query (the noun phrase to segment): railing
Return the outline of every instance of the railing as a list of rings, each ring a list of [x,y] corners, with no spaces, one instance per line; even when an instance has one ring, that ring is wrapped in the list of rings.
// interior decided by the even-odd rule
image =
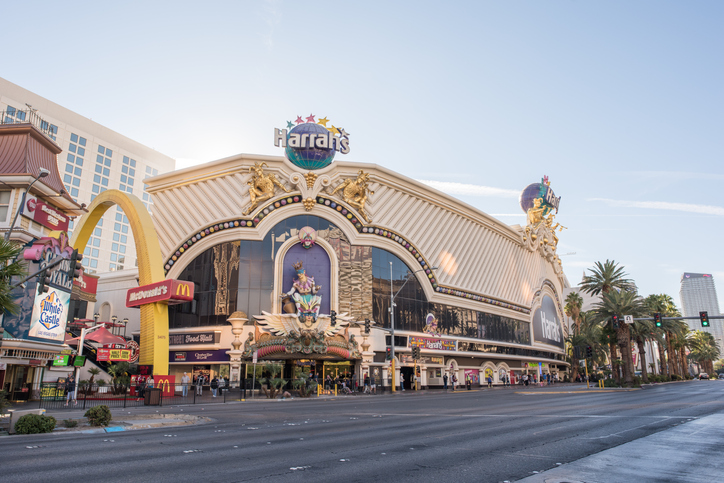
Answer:
[[[30,109],[26,110],[15,110],[12,114],[6,111],[0,112],[0,124],[20,124],[29,123],[33,125],[50,138],[55,141],[57,133],[57,127],[41,118],[37,113],[35,109]]]

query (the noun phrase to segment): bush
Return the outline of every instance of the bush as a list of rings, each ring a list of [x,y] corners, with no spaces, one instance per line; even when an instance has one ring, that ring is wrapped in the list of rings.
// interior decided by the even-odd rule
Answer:
[[[614,380],[616,379],[605,379],[604,382],[604,387],[620,387],[620,385]]]
[[[72,428],[77,426],[78,425],[78,421],[69,419],[67,419],[63,421],[65,427],[68,428]]]
[[[15,431],[19,434],[35,434],[52,432],[56,425],[56,420],[54,417],[50,416],[34,414],[29,414],[19,418],[15,425]]]
[[[93,426],[107,426],[111,420],[112,416],[109,408],[105,405],[101,405],[89,409],[84,416],[89,419],[89,423]]]

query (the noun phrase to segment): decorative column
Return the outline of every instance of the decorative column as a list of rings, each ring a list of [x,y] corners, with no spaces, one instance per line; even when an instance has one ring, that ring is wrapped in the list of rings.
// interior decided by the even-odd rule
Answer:
[[[241,341],[240,336],[243,332],[245,324],[248,320],[247,314],[242,311],[238,311],[231,314],[231,315],[226,321],[232,325],[232,333],[235,337],[232,343],[233,349],[225,352],[230,356],[230,363],[231,367],[230,374],[230,387],[237,388],[240,384],[240,377],[241,357],[244,351],[240,349],[243,342]]]
[[[362,379],[365,373],[372,377],[371,369],[370,365],[373,361],[374,355],[374,351],[370,351],[370,344],[368,340],[369,336],[362,331],[363,338],[361,355],[362,355],[361,369]],[[381,380],[380,385],[381,387]]]

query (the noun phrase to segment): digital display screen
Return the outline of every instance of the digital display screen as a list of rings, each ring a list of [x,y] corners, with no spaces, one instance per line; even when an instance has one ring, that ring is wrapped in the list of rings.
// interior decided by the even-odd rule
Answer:
[[[78,367],[83,367],[85,364],[86,360],[86,356],[82,355],[76,355],[74,359],[73,366]]]
[[[67,366],[69,362],[69,358],[70,356],[66,354],[59,354],[54,356],[53,361],[53,366]]]

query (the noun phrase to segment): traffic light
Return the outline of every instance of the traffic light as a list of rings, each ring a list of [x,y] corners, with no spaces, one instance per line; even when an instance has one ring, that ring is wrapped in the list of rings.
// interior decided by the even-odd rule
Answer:
[[[47,274],[46,270],[43,270],[37,274],[37,290],[38,296],[48,292],[49,288],[47,285]]]
[[[653,316],[654,316],[655,326],[658,327],[662,327],[662,323],[661,314],[659,313],[654,313]]]
[[[388,361],[392,359],[391,349],[392,348],[388,347],[386,349],[386,360],[388,360]]]
[[[593,354],[593,350],[591,346],[587,346],[586,349],[586,357],[588,358],[592,358]]]
[[[615,330],[619,328],[619,316],[617,315],[613,315],[612,318],[612,328]]]
[[[417,346],[416,346],[412,348],[412,355],[413,359],[418,360],[420,357],[420,348]]]
[[[368,334],[370,333],[371,326],[370,321],[369,319],[365,319],[365,333]]]
[[[337,317],[336,311],[332,310],[330,313],[331,324],[332,326],[336,326],[336,315]]]
[[[75,249],[72,253],[70,260],[70,266],[68,274],[70,279],[77,279],[81,274],[83,254],[78,252],[78,249]]]
[[[709,327],[709,323],[708,312],[706,311],[700,311],[699,316],[701,323],[702,327]]]

